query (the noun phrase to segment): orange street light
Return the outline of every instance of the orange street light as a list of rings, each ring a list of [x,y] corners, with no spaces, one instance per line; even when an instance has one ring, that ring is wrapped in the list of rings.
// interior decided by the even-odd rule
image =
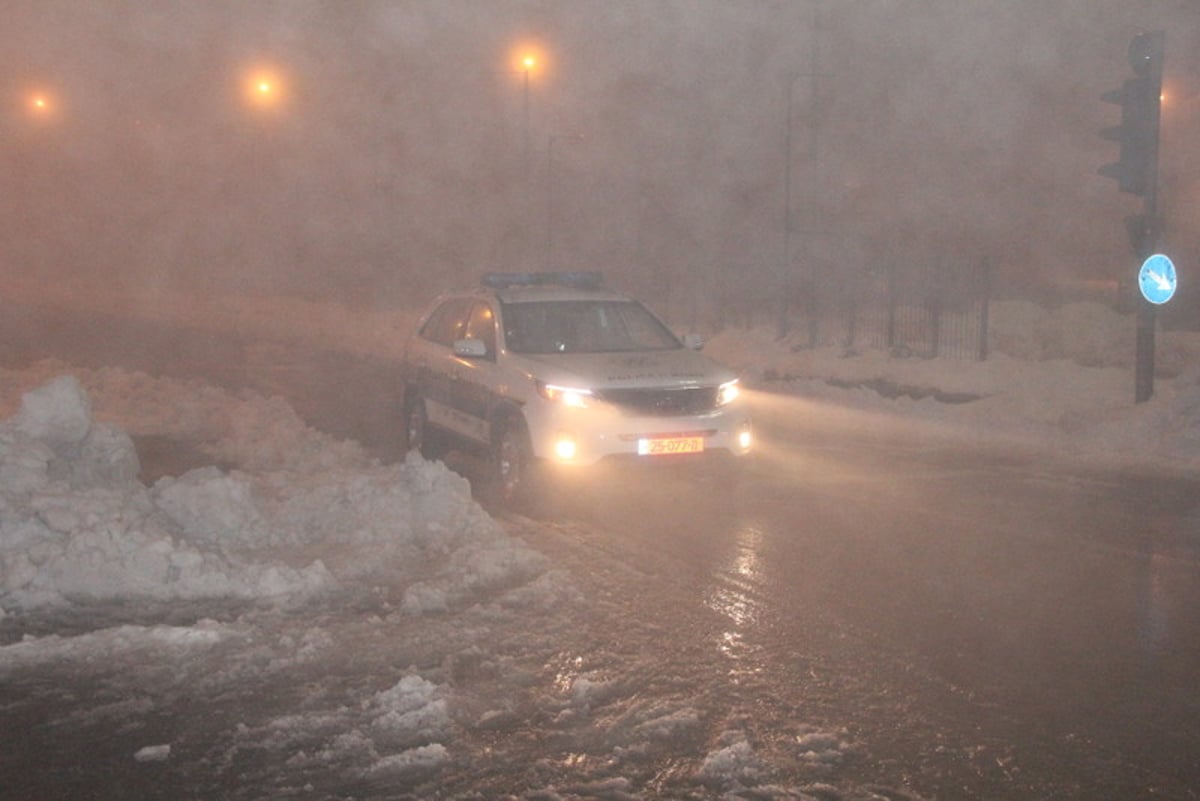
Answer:
[[[49,119],[57,113],[58,104],[53,94],[45,90],[37,89],[28,93],[25,104],[28,114],[35,119]]]
[[[243,100],[249,107],[265,110],[276,109],[286,104],[286,85],[280,72],[270,67],[257,67],[247,72],[243,80],[242,91]]]
[[[510,53],[512,72],[522,73],[528,78],[530,74],[538,71],[544,67],[545,58],[543,48],[529,42],[518,44]]]

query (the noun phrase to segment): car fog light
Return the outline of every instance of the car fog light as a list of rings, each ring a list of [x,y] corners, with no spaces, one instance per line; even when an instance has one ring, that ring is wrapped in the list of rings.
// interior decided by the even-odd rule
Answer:
[[[752,437],[750,429],[744,429],[738,433],[737,442],[740,449],[745,450],[749,450],[752,444]]]
[[[568,436],[560,436],[556,441],[554,445],[554,452],[557,458],[563,461],[568,461],[572,460],[577,456],[578,450],[577,444],[573,439]]]

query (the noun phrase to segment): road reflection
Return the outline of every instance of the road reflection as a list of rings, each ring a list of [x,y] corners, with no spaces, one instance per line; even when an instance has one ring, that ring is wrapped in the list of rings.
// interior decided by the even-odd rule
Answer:
[[[1155,552],[1151,541],[1146,540],[1140,559],[1141,565],[1136,585],[1137,637],[1141,653],[1148,664],[1153,664],[1168,647],[1170,638],[1170,626],[1166,582],[1164,571],[1166,558],[1161,554]]]
[[[755,526],[741,526],[734,535],[735,547],[724,564],[716,566],[704,601],[705,605],[728,620],[733,626],[717,633],[717,650],[732,660],[740,660],[746,655],[745,630],[759,623],[763,575],[761,550],[763,542],[763,533]]]

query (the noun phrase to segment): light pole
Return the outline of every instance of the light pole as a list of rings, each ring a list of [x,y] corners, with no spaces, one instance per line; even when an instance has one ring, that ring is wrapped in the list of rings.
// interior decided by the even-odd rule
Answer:
[[[531,178],[532,166],[531,135],[531,86],[533,75],[540,65],[539,56],[534,50],[520,49],[513,57],[513,69],[489,70],[486,74],[495,75],[520,76],[522,96],[522,136],[523,170],[527,184]]]
[[[786,96],[784,193],[785,197],[783,221],[783,242],[782,267],[780,279],[779,315],[777,325],[777,338],[782,339],[788,334],[788,315],[790,311],[789,298],[789,279],[791,271],[791,258],[792,176],[792,148],[793,96],[794,84],[801,74],[795,73],[787,80]]]
[[[811,49],[810,68],[807,73],[794,73],[789,76],[786,89],[785,156],[785,195],[783,229],[783,256],[777,336],[781,339],[787,335],[789,306],[788,279],[791,275],[792,167],[792,134],[794,110],[793,96],[796,80],[801,77],[809,78],[810,127],[809,159],[812,163],[812,187],[816,186],[819,163],[819,131],[817,123],[817,111],[818,80],[829,76],[821,73],[819,69],[818,34],[820,30],[820,3],[814,3],[813,44]],[[804,240],[804,260],[809,262],[810,285],[807,294],[810,347],[815,347],[818,339],[816,268],[812,261],[809,240],[816,231],[809,231]],[[809,220],[815,230],[816,206],[815,190],[809,187]]]
[[[537,58],[531,54],[526,54],[521,60],[523,79],[523,133],[524,167],[527,182],[531,171],[530,96],[530,86],[531,72],[537,65]]]

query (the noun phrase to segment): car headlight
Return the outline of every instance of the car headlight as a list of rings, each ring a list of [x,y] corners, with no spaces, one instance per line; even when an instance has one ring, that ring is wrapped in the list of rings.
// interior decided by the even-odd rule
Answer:
[[[539,393],[542,397],[550,401],[562,404],[569,407],[584,408],[590,404],[592,393],[590,389],[549,384],[539,381],[535,383]]]
[[[553,453],[560,461],[567,462],[573,461],[578,456],[579,450],[579,446],[577,442],[570,434],[564,433],[561,433],[555,438],[553,448]]]
[[[724,406],[734,401],[740,394],[739,381],[736,379],[723,383],[718,388],[716,402],[718,406]]]

